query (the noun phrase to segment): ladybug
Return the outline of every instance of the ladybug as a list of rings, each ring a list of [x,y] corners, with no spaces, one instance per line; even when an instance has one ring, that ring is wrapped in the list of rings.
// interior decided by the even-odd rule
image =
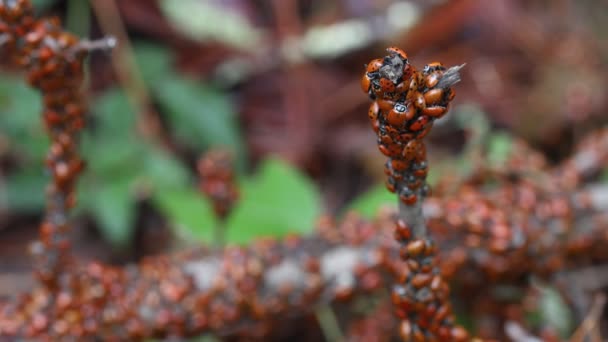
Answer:
[[[423,70],[424,78],[424,82],[427,88],[431,88],[435,87],[438,83],[443,74],[445,68],[442,64],[438,62],[434,62],[429,64],[425,66]]]
[[[376,121],[378,118],[379,107],[377,102],[375,100],[370,106],[368,112],[368,118],[372,121]]]
[[[391,137],[386,133],[380,133],[379,137],[378,138],[378,143],[381,144],[388,145],[386,146],[391,145],[395,144],[395,143]]]
[[[430,74],[431,72],[438,71],[445,71],[445,68],[442,63],[438,62],[434,62],[427,64],[423,69],[423,73],[426,74]]]
[[[414,190],[419,188],[422,184],[421,180],[413,175],[409,175],[407,182],[409,188]]]
[[[396,171],[398,172],[402,172],[409,168],[409,164],[405,160],[397,159],[393,159],[391,162],[391,168]]]
[[[418,162],[425,162],[426,160],[426,146],[422,140],[418,140],[420,141],[417,152],[415,156],[415,160]]]
[[[395,85],[392,81],[387,78],[383,78],[385,77],[381,78],[380,78],[379,82],[380,90],[385,93],[391,93],[395,91]]]
[[[390,125],[385,125],[383,126],[384,130],[385,134],[386,134],[396,141],[399,142],[401,142],[401,140],[399,139],[401,131],[399,130],[394,127]]]
[[[366,68],[366,72],[369,76],[369,74],[373,74],[379,71],[383,64],[383,60],[379,58],[371,61],[365,66]]]
[[[420,109],[424,109],[426,106],[425,100],[423,94],[417,91],[414,91],[407,95],[413,102],[416,108]]]
[[[380,111],[388,111],[394,108],[395,104],[395,102],[391,100],[385,99],[380,99],[376,101],[378,105]]]
[[[435,88],[427,91],[423,94],[424,100],[427,106],[439,103],[443,101],[444,97],[444,90],[440,88]]]
[[[410,80],[409,79],[411,76],[406,77],[404,73],[403,80],[404,78],[404,80],[396,85],[394,91],[397,96],[408,92],[409,90],[409,83],[405,80]]]
[[[406,53],[398,47],[392,46],[391,47],[387,48],[387,53],[388,51],[390,55],[396,55],[400,57],[403,61],[407,63],[408,59],[408,57]]]
[[[425,127],[429,121],[429,117],[425,115],[421,115],[423,116],[419,116],[409,127],[410,130],[416,132],[421,130],[425,128]]]
[[[428,167],[426,162],[424,161],[420,161],[422,162],[416,163],[414,165],[414,176],[421,178],[425,178],[427,175],[428,171]]]
[[[428,116],[437,118],[441,117],[447,112],[448,108],[443,106],[435,106],[431,107],[427,107],[423,109],[423,114]]]
[[[378,133],[379,127],[379,123],[378,119],[379,109],[378,105],[376,101],[374,101],[370,106],[368,112],[368,117],[375,133]]]
[[[386,117],[388,124],[395,126],[402,126],[406,121],[410,120],[414,117],[415,111],[413,106],[406,104],[408,103],[403,103],[397,102],[394,106],[388,113]]]
[[[360,83],[362,91],[365,93],[369,93],[371,88],[371,83],[372,81],[370,77],[366,74],[364,74],[361,79]]]
[[[414,205],[417,201],[417,197],[415,193],[410,189],[406,187],[400,192],[399,197],[402,202],[403,203],[409,206]]]
[[[389,157],[394,158],[398,157],[400,155],[400,151],[401,149],[399,145],[395,144],[379,144],[378,147],[380,151],[380,152]]]
[[[438,83],[441,77],[441,74],[434,72],[425,77],[425,84],[427,88],[431,88],[435,87]]]
[[[403,149],[403,157],[406,161],[410,161],[414,159],[416,156],[418,152],[419,148],[419,141],[415,139],[413,139],[408,142]]]
[[[433,122],[431,121],[425,126],[424,130],[417,135],[417,139],[423,139],[430,131],[433,126]]]
[[[405,142],[409,141],[415,138],[415,134],[411,133],[401,133],[399,136],[400,141]]]

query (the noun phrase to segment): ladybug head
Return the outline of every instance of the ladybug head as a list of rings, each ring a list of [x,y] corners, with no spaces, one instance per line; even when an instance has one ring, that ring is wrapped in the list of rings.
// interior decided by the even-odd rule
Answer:
[[[427,74],[436,71],[443,71],[446,69],[441,62],[434,62],[429,64],[428,64],[424,66],[423,72]]]

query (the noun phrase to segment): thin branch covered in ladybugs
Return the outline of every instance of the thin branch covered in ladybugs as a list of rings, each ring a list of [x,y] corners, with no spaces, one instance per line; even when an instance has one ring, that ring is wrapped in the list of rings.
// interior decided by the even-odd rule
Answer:
[[[0,35],[2,39],[1,51],[8,63],[26,70],[28,83],[43,94],[43,119],[52,144],[45,160],[52,179],[46,190],[47,202],[46,212],[40,230],[40,242],[33,246],[33,252],[38,260],[37,273],[41,281],[50,287],[57,287],[58,279],[66,267],[69,257],[69,243],[67,235],[70,225],[69,211],[75,204],[75,184],[77,177],[84,167],[84,162],[78,154],[78,144],[79,134],[84,125],[85,110],[82,101],[81,90],[84,78],[83,61],[89,49],[107,48],[108,41],[80,43],[78,38],[64,31],[57,19],[35,19],[31,4],[26,0],[0,0]]]
[[[199,188],[203,194],[207,196],[212,203],[215,214],[223,221],[231,211],[235,203],[238,199],[239,195],[234,172],[233,157],[228,150],[220,149],[211,149],[204,154],[199,160],[197,164],[197,168],[199,175]]]
[[[235,177],[233,156],[228,150],[216,148],[208,151],[198,160],[197,167],[199,178],[199,189],[210,201],[213,207],[214,212],[220,221],[220,225],[214,228],[215,232],[215,244],[222,246],[224,241],[225,229],[224,225],[225,221],[239,197],[239,193]]]
[[[385,58],[372,60],[367,66],[361,82],[362,88],[373,101],[368,113],[374,132],[378,135],[378,149],[389,158],[385,166],[388,190],[398,194],[400,200],[399,213],[395,237],[402,246],[401,257],[408,262],[404,267],[406,275],[393,289],[393,300],[398,314],[402,320],[400,331],[403,340],[424,341],[428,340],[463,341],[468,339],[467,331],[454,325],[449,302],[449,287],[440,274],[436,258],[437,248],[428,234],[422,210],[422,201],[430,191],[426,181],[428,163],[423,139],[430,131],[435,120],[445,115],[456,93],[450,88],[460,80],[460,66],[447,69],[440,63],[427,64],[422,71],[417,71],[409,62],[407,54],[399,48],[390,47]]]

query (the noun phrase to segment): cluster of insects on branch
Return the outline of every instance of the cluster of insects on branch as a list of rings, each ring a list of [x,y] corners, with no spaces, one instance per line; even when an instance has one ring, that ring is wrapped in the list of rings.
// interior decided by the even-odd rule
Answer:
[[[426,233],[426,228],[419,202],[429,194],[429,188],[426,182],[428,163],[423,139],[431,130],[435,120],[445,115],[456,93],[450,87],[460,81],[459,67],[446,68],[439,62],[428,64],[420,71],[410,64],[407,54],[399,48],[389,47],[387,56],[370,61],[361,80],[362,89],[373,101],[368,112],[372,127],[377,136],[378,148],[388,159],[385,165],[388,191],[397,193],[401,202],[401,214],[395,229],[395,239],[401,244],[400,257],[408,263],[402,268],[398,281],[393,290],[393,301],[398,315],[402,320],[399,328],[402,339],[409,341],[468,341],[468,334],[462,327],[455,325],[449,298],[450,293],[448,284],[441,275],[437,256],[437,246]]]
[[[33,246],[32,251],[39,261],[37,273],[40,279],[49,287],[57,287],[57,276],[68,261],[69,242],[67,236],[70,224],[68,214],[75,204],[75,182],[84,167],[84,162],[78,152],[78,141],[80,132],[84,126],[85,110],[82,101],[81,89],[84,79],[83,62],[89,48],[75,36],[63,30],[60,21],[56,18],[36,19],[31,4],[25,0],[1,0],[0,5],[0,30],[2,55],[8,64],[26,70],[28,83],[41,92],[44,106],[43,118],[51,143],[46,159],[46,165],[52,179],[46,190],[47,204],[45,216],[40,228],[40,242]]]

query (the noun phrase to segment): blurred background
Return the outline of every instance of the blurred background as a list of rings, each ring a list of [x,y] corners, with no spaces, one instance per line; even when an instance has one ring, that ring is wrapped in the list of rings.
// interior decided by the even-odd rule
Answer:
[[[323,213],[340,215],[351,208],[371,217],[382,203],[395,203],[383,187],[382,158],[367,120],[368,99],[360,90],[359,81],[365,62],[383,55],[390,44],[405,49],[416,67],[438,60],[447,65],[466,63],[451,113],[437,123],[430,137],[431,183],[443,176],[471,171],[471,151],[484,152],[498,165],[516,140],[524,140],[556,163],[567,156],[576,140],[591,129],[606,125],[608,66],[608,2],[599,0],[408,0],[123,0],[119,1],[33,0],[40,15],[58,15],[70,31],[93,40],[112,34],[120,43],[112,53],[95,52],[89,59],[88,79],[89,124],[83,135],[82,150],[89,164],[80,184],[74,243],[78,257],[120,264],[190,244],[213,243],[213,228],[222,224],[228,243],[246,243],[256,237],[311,232],[316,218]],[[0,79],[0,297],[29,282],[29,259],[25,257],[28,243],[36,238],[47,177],[42,162],[48,142],[40,121],[40,96],[26,85],[21,75],[5,70]],[[230,151],[234,159],[240,198],[225,220],[219,220],[198,187],[197,160],[212,147]]]

